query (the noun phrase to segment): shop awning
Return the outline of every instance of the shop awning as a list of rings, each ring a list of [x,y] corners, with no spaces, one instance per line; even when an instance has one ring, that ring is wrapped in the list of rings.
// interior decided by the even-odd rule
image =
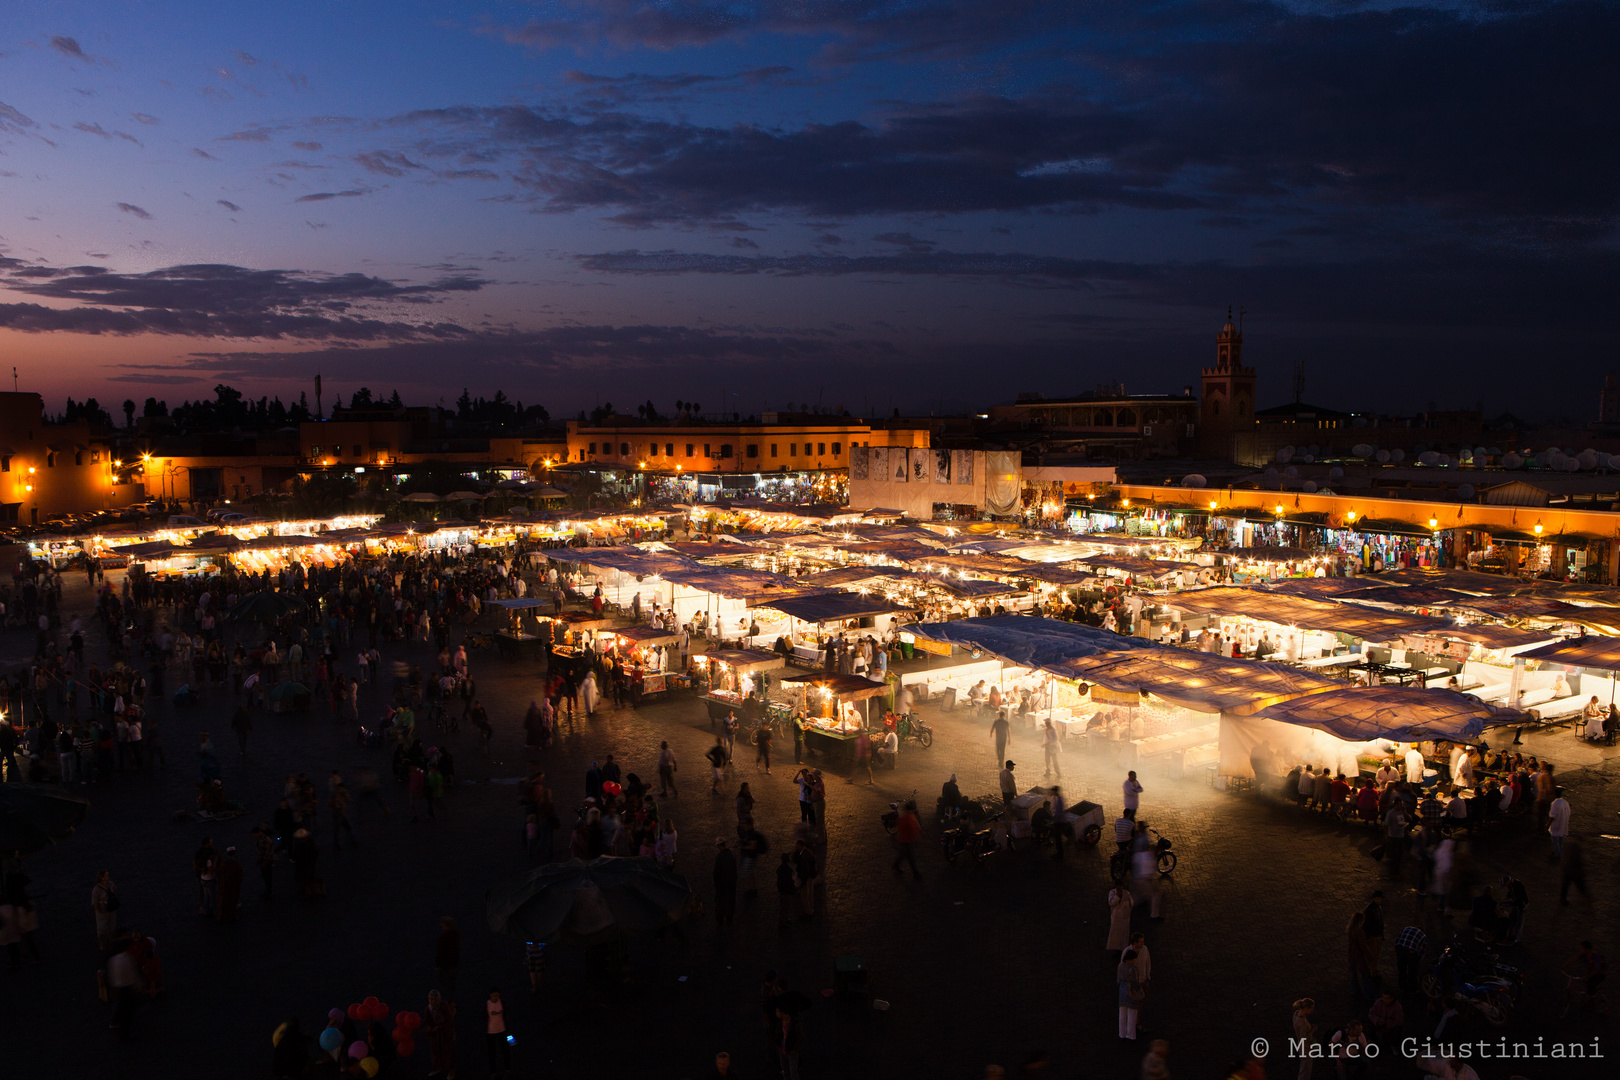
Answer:
[[[1438,587],[1389,585],[1370,587],[1343,598],[1351,602],[1369,602],[1411,607],[1474,607],[1475,597],[1453,590]]]
[[[672,643],[679,640],[681,634],[650,626],[635,625],[614,628],[612,632],[618,637],[633,643],[638,647],[645,647]]]
[[[1354,531],[1367,534],[1397,535],[1415,537],[1431,537],[1434,531],[1425,527],[1396,519],[1363,518],[1356,521],[1352,527]]]
[[[1244,616],[1268,622],[1311,630],[1338,632],[1377,642],[1389,641],[1408,633],[1432,633],[1448,625],[1444,620],[1347,604],[1287,596],[1233,587],[1220,587],[1180,593],[1164,598],[1167,605],[1180,610],[1206,614]]]
[[[1455,625],[1435,632],[1433,636],[1477,644],[1489,649],[1516,649],[1549,641],[1550,636],[1547,632],[1490,624]]]
[[[112,553],[142,560],[150,559],[154,560],[166,558],[185,549],[170,542],[161,540],[134,544],[111,549]]]
[[[1443,689],[1383,686],[1375,687],[1345,687],[1271,705],[1258,711],[1258,715],[1290,724],[1312,728],[1353,743],[1384,739],[1400,742],[1439,740],[1471,742],[1478,739],[1486,727],[1502,724],[1529,724],[1532,718],[1520,710],[1490,705],[1471,695]]]
[[[1230,557],[1251,561],[1276,563],[1308,561],[1312,556],[1303,549],[1296,547],[1280,546],[1255,546],[1234,549],[1227,553]]]
[[[1515,578],[1470,571],[1423,568],[1410,568],[1371,575],[1356,579],[1369,585],[1386,584],[1417,584],[1441,587],[1481,595],[1509,595],[1525,589],[1528,583]]]
[[[781,654],[760,650],[712,650],[694,656],[693,660],[707,660],[725,664],[743,673],[781,669],[785,664],[785,659]]]
[[[1077,562],[1090,567],[1112,569],[1125,573],[1142,576],[1157,577],[1179,572],[1184,569],[1196,570],[1200,568],[1196,564],[1158,560],[1114,554],[1102,554],[1082,558]]]
[[[1566,639],[1520,653],[1517,658],[1528,660],[1537,660],[1577,667],[1586,667],[1610,671],[1620,671],[1620,638],[1593,636]]]
[[[1179,706],[1198,711],[1248,715],[1265,706],[1300,695],[1316,693],[1344,685],[1340,681],[1277,663],[1248,660],[1173,648],[1098,654],[1065,662],[1050,669],[1063,676],[1093,682],[1116,691],[1146,691]]]
[[[878,565],[874,566],[843,567],[793,579],[800,585],[821,588],[839,587],[882,578],[906,578],[922,576],[919,572],[900,567]]]
[[[1321,577],[1323,578],[1301,578],[1262,583],[1255,586],[1258,590],[1270,593],[1311,598],[1336,597],[1348,594],[1352,595],[1380,587],[1378,579]]]
[[[804,622],[817,624],[848,619],[889,614],[907,610],[882,598],[851,593],[830,593],[794,598],[770,600],[767,605],[791,617]]]
[[[549,597],[525,597],[523,598],[501,599],[490,602],[490,605],[511,611],[520,611],[543,607],[549,608],[553,606],[553,600]]]
[[[1167,648],[1140,638],[1123,636],[1097,627],[1031,616],[1002,615],[914,625],[906,628],[917,637],[990,653],[1016,665],[1056,671],[1063,662],[1097,654],[1130,650],[1171,651]]]
[[[970,598],[984,598],[1009,595],[1023,591],[1019,587],[989,580],[969,578],[952,578],[942,575],[924,575],[925,579],[959,597]]]
[[[886,693],[889,687],[883,682],[874,682],[862,676],[850,674],[805,673],[782,677],[779,681],[782,686],[795,686],[804,685],[813,686],[829,692],[837,698],[848,701],[861,700]]]

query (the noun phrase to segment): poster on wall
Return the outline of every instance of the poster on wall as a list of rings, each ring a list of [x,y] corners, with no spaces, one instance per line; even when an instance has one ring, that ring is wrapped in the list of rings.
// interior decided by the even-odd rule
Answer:
[[[890,448],[890,470],[895,483],[908,483],[909,465],[908,452],[906,448]]]
[[[956,483],[962,486],[971,486],[973,482],[973,451],[964,450],[955,452],[958,456],[955,469]]]
[[[888,482],[889,476],[888,467],[889,463],[888,448],[884,447],[869,448],[870,460],[869,465],[869,475],[872,480],[880,482]]]
[[[913,479],[919,483],[927,483],[929,474],[929,455],[927,451],[922,449],[911,449],[910,454]]]
[[[935,465],[933,483],[940,485],[949,484],[951,475],[951,461],[952,451],[943,449],[934,450]]]
[[[850,446],[850,463],[852,480],[867,480],[869,475],[869,462],[868,458],[869,448],[858,446]]]

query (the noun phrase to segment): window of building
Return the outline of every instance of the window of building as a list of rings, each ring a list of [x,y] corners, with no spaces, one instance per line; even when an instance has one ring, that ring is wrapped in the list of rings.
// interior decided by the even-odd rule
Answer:
[[[723,459],[728,459],[733,456],[733,448],[731,444],[722,444],[720,448],[720,457]]]
[[[11,472],[12,455],[4,455],[0,457],[0,472]]]
[[[835,441],[832,445],[832,456],[836,457],[840,456],[842,447],[841,443]]]
[[[817,456],[824,456],[826,453],[826,444],[817,442]]]
[[[759,448],[758,444],[746,444],[746,456],[750,458],[759,458]]]
[[[704,457],[709,459],[713,457],[711,444],[704,444]]]
[[[628,457],[630,453],[629,444],[622,441],[619,445],[619,455],[623,457]]]
[[[586,457],[586,452],[584,449],[580,449],[578,457],[579,461],[584,461]],[[593,454],[594,452],[594,443],[593,446]]]
[[[675,444],[671,443],[665,443],[665,456],[672,457],[675,455]]]
[[[694,444],[685,444],[685,456],[691,459],[694,455]]]
[[[798,455],[798,443],[790,443],[789,456],[792,457]]]
[[[769,454],[772,459],[778,458],[778,444],[772,443],[769,447]]]
[[[313,458],[317,458],[321,456],[321,445],[312,445],[310,455]]]
[[[54,467],[56,463],[56,451],[47,451],[46,462],[47,467]]]
[[[353,452],[352,456],[358,459],[364,457],[363,447],[359,444],[355,444],[353,447]]]
[[[597,443],[591,442],[589,445],[589,453],[594,456],[597,452]],[[584,451],[581,451],[581,459],[583,459]]]

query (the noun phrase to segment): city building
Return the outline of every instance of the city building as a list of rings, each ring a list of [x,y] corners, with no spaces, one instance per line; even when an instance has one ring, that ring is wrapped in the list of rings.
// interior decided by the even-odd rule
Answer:
[[[1008,435],[1012,432],[1032,436],[1024,445],[1044,453],[1079,454],[1097,460],[1114,462],[1185,456],[1194,448],[1199,416],[1199,401],[1192,396],[1190,385],[1179,395],[1128,394],[1120,383],[1089,392],[1058,398],[1047,398],[1038,393],[1020,394],[1014,404],[990,407],[988,431]]]
[[[43,397],[33,392],[0,393],[0,524],[39,525],[59,515],[100,510],[136,501],[136,487],[121,482],[110,443],[104,436],[93,434],[85,419],[65,424],[46,424]]]

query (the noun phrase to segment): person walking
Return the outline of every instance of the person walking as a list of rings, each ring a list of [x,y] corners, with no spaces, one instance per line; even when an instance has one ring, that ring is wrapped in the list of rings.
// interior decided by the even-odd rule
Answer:
[[[915,880],[921,880],[922,876],[916,863],[914,849],[921,836],[921,826],[915,801],[907,800],[901,808],[896,824],[894,836],[898,846],[898,853],[891,866],[896,873],[900,872],[902,860],[909,864]]]
[[[1134,819],[1139,808],[1139,802],[1140,796],[1144,789],[1138,779],[1135,771],[1130,771],[1122,785],[1123,805],[1129,816]]]
[[[805,725],[805,718],[802,711],[796,711],[791,719],[794,748],[794,756],[795,764],[803,765]]]
[[[737,861],[724,836],[716,839],[716,855],[712,873],[715,892],[715,912],[718,923],[723,926],[734,923],[737,901],[738,871]]]
[[[1134,899],[1125,883],[1116,883],[1107,894],[1106,900],[1109,911],[1109,923],[1105,949],[1122,954],[1129,944],[1131,919],[1134,904]]]
[[[1556,862],[1561,857],[1565,840],[1568,834],[1571,809],[1569,802],[1564,798],[1564,788],[1556,785],[1553,789],[1553,798],[1548,809],[1548,831],[1552,841],[1552,859]]]
[[[1055,775],[1056,779],[1062,781],[1061,759],[1062,749],[1057,730],[1049,717],[1044,723],[1043,739],[1044,769],[1043,779],[1050,779]]]
[[[217,853],[213,846],[212,837],[204,837],[200,847],[193,855],[193,866],[198,885],[199,915],[212,916],[216,895],[216,881]]]
[[[112,1026],[116,1029],[121,1042],[135,1042],[132,1026],[134,1014],[144,982],[136,954],[140,938],[132,935],[124,947],[108,959],[106,966],[106,979],[112,1000],[113,1012]]]
[[[1381,981],[1380,970],[1381,950],[1385,934],[1384,893],[1380,890],[1375,890],[1371,895],[1369,902],[1364,910],[1363,932],[1365,936],[1368,974],[1374,985]],[[1368,998],[1372,996],[1369,988]]]
[[[1560,904],[1569,905],[1569,892],[1572,885],[1576,887],[1583,898],[1590,899],[1585,880],[1584,857],[1580,834],[1572,832],[1565,838],[1562,854],[1560,893]],[[1517,906],[1514,924],[1521,932],[1523,921],[1523,906]],[[1524,886],[1514,882],[1522,893]],[[1517,936],[1513,939],[1517,942]]]
[[[426,1011],[422,1018],[422,1029],[428,1038],[429,1062],[428,1077],[443,1077],[447,1080],[454,1080],[456,1073],[455,1058],[456,1028],[455,1021],[456,1009],[453,1002],[446,1001],[438,990],[429,990]]]
[[[755,732],[756,758],[756,766],[762,763],[768,776],[771,775],[771,752],[774,735],[772,725],[767,718]]]
[[[675,774],[678,768],[675,753],[670,747],[668,741],[662,741],[657,764],[657,769],[660,782],[660,797],[667,795],[678,796]]]
[[[715,744],[706,751],[705,756],[712,768],[712,777],[711,794],[720,794],[720,785],[728,759],[728,755],[726,743],[724,736],[717,736]]]
[[[1407,820],[1401,804],[1398,800],[1391,805],[1384,818],[1385,832],[1385,855],[1390,867],[1391,878],[1400,876],[1402,859],[1407,841]]]
[[[91,898],[95,921],[98,946],[105,949],[116,932],[118,920],[117,913],[121,904],[121,899],[108,870],[103,870],[98,873],[96,882],[92,890]]]
[[[1017,797],[1017,784],[1014,772],[1016,766],[1012,760],[1006,760],[999,776],[999,788],[1006,808],[1010,810],[1013,802]]]
[[[1310,998],[1302,998],[1293,1003],[1292,1027],[1295,1047],[1304,1048],[1299,1052],[1300,1064],[1296,1080],[1310,1080],[1313,1066],[1312,1045],[1318,1028],[1312,1021],[1316,1003]]]
[[[1365,913],[1359,910],[1352,913],[1347,928],[1347,956],[1352,997],[1364,1000],[1371,999],[1372,981],[1367,962],[1368,947],[1365,932]]]
[[[491,1078],[498,1077],[510,1080],[511,1072],[511,1059],[510,1040],[504,1016],[504,1006],[499,988],[491,988],[484,1006],[485,1016],[486,1044]]]
[[[1004,761],[1006,757],[1006,749],[1010,732],[1010,724],[1004,711],[998,711],[996,718],[992,722],[990,729],[993,735],[996,749],[996,761]]]
[[[798,802],[802,823],[807,823],[813,830],[816,826],[815,811],[813,795],[814,782],[811,770],[801,768],[795,777],[795,783],[798,789]]]
[[[448,1002],[454,1003],[460,956],[461,936],[452,917],[447,915],[439,920],[440,929],[436,941],[434,973],[440,992]]]
[[[1135,964],[1137,956],[1134,950],[1126,948],[1116,968],[1116,981],[1118,992],[1118,1038],[1135,1041],[1137,1037],[1137,1024],[1139,1009],[1145,997],[1140,982],[1139,971]]]

